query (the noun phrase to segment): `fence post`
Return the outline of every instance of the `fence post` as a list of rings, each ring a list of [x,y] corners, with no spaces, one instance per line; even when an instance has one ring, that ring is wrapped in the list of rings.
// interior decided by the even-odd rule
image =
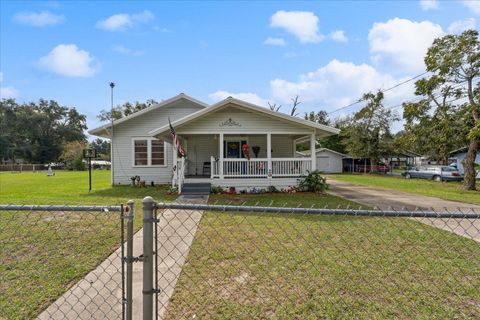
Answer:
[[[155,204],[153,198],[148,196],[143,199],[143,292],[143,320],[153,320],[153,296],[154,292],[153,283],[153,221],[153,212]]]
[[[133,282],[133,236],[134,229],[133,227],[134,217],[134,201],[130,199],[127,203],[128,209],[127,232],[127,248],[126,259],[127,263],[126,282],[126,320],[132,320],[132,314],[133,298],[132,294]]]

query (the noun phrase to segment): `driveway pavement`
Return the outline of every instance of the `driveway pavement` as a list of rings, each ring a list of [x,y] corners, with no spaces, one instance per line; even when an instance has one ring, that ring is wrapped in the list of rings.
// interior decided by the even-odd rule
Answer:
[[[352,201],[372,207],[376,207],[380,209],[392,209],[423,210],[432,209],[439,211],[445,211],[471,213],[480,213],[480,206],[476,205],[452,201],[410,193],[403,192],[387,189],[354,184],[333,179],[329,179],[328,182],[330,186],[329,193],[335,195],[345,198]],[[420,218],[419,221],[472,239],[476,241],[480,242],[480,219],[444,219]]]

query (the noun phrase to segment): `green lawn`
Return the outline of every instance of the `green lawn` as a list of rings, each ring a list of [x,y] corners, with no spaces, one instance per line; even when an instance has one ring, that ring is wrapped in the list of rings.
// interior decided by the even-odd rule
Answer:
[[[32,319],[65,292],[68,287],[74,284],[120,246],[120,222],[119,213],[113,212],[106,214],[98,212],[65,213],[61,212],[26,212],[0,211],[0,319]],[[169,201],[177,197],[166,193],[168,186],[140,188],[125,186],[110,187],[110,171],[92,171],[93,179],[93,191],[88,193],[88,172],[79,172],[57,171],[55,176],[47,178],[46,173],[0,173],[0,204],[60,204],[79,205],[83,204],[114,205],[124,204],[130,199],[135,200],[136,212],[135,225],[137,229],[141,227],[141,199],[148,195],[152,196],[158,201]]]
[[[233,213],[207,212],[203,216],[184,267],[167,310],[166,319],[362,319],[478,319],[480,315],[480,255],[479,244],[466,238],[405,218],[378,218],[255,213]],[[210,203],[240,203],[266,205],[298,205],[322,207],[326,204],[345,205],[349,202],[335,197],[310,194],[275,194],[271,195],[229,195],[211,196]]]
[[[168,186],[162,185],[153,187],[139,188],[127,186],[119,186],[111,187],[110,176],[110,171],[102,170],[92,170],[92,191],[88,193],[88,171],[75,172],[59,170],[55,172],[55,176],[48,177],[45,172],[33,173],[0,173],[0,204],[57,204],[80,205],[85,204],[112,205],[124,203],[130,199],[134,200],[140,205],[140,200],[146,196],[152,196],[157,201],[170,201],[176,198],[176,195],[167,195]]]
[[[327,182],[329,177],[339,181],[351,182],[351,183],[396,190],[406,192],[419,194],[427,196],[437,197],[442,199],[474,204],[480,204],[480,191],[471,191],[463,190],[461,182],[436,182],[428,180],[418,179],[406,179],[402,177],[375,175],[351,174],[339,174],[335,175],[327,175]]]

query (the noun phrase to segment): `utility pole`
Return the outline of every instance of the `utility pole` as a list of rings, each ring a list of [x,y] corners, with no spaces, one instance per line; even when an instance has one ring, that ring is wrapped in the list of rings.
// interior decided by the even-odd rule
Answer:
[[[111,176],[112,186],[116,185],[115,184],[114,175],[114,124],[113,126],[114,119],[113,115],[114,115],[113,95],[113,90],[115,86],[115,82],[110,82],[111,94],[111,113],[110,117],[111,123],[111,146],[110,144],[111,152]]]

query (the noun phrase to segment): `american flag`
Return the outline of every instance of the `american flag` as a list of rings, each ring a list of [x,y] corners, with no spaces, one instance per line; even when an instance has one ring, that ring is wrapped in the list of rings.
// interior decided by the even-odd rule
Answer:
[[[177,151],[180,155],[181,157],[185,157],[186,153],[182,146],[181,145],[175,130],[170,121],[170,119],[168,119],[173,142]]]

